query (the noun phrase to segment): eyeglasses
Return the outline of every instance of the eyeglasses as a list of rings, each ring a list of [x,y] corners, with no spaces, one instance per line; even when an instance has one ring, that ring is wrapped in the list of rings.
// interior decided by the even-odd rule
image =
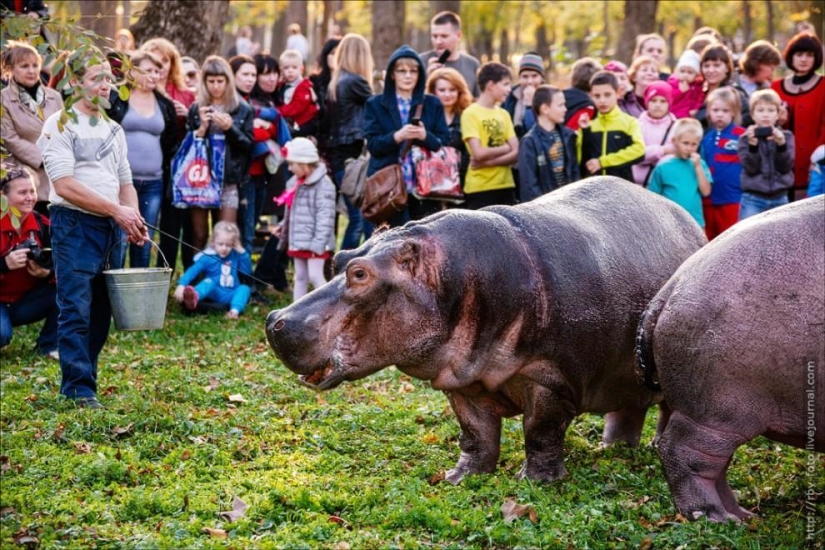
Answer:
[[[416,75],[420,72],[419,71],[418,69],[396,69],[395,68],[394,73],[400,75]]]

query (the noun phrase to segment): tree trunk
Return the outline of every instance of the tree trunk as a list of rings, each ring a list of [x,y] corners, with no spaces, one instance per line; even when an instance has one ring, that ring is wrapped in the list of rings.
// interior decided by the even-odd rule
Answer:
[[[285,48],[285,46],[287,35],[287,20],[285,12],[280,12],[278,18],[272,22],[272,38],[270,47],[272,56],[277,59]]]
[[[602,10],[603,28],[604,43],[603,54],[606,56],[610,48],[610,44],[611,40],[610,30],[611,22],[609,16],[609,0],[603,0]]]
[[[773,5],[771,0],[767,0],[765,1],[767,16],[767,41],[773,43],[775,34],[774,20]]]
[[[502,28],[500,31],[499,58],[501,63],[509,66],[510,48],[508,32],[507,28]]]
[[[433,16],[443,11],[451,11],[457,14],[460,14],[461,0],[429,0],[431,16]]]
[[[373,0],[372,5],[372,51],[376,69],[381,70],[385,68],[392,53],[400,46],[399,41],[405,34],[405,2],[384,2]]]
[[[752,18],[749,0],[742,0],[743,19],[744,33],[744,40],[746,46],[750,44],[753,40]]]
[[[105,38],[113,40],[118,28],[119,18],[116,12],[116,3],[103,0],[80,0],[81,18],[80,16],[79,25],[92,31]],[[99,44],[99,46],[112,48],[114,42],[107,42]]]
[[[223,27],[229,17],[229,0],[216,0],[206,3],[195,0],[149,0],[145,7],[140,13],[140,19],[130,28],[138,44],[152,37],[164,37],[176,45],[182,55],[189,56],[201,62],[209,55],[218,54],[223,34]]]
[[[626,0],[624,10],[625,14],[623,28],[617,46],[615,57],[624,62],[629,64],[632,60],[632,56],[635,45],[636,36],[642,34],[650,33],[654,31],[656,27],[656,13],[658,6],[658,0]]]

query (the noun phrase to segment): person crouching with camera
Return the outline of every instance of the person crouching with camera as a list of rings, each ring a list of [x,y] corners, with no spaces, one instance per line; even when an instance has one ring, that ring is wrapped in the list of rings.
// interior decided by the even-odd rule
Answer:
[[[740,179],[742,192],[739,221],[788,203],[788,191],[794,184],[794,135],[776,126],[783,105],[779,96],[774,90],[767,89],[754,92],[749,99],[750,114],[754,121],[739,141],[738,152],[742,166]]]
[[[4,166],[4,173],[0,182],[0,192],[7,202],[7,210],[0,220],[0,348],[5,347],[11,342],[14,327],[38,322],[45,319],[35,347],[39,354],[58,360],[57,329],[58,310],[56,302],[56,290],[51,258],[49,224],[48,219],[33,210],[38,197],[33,177],[26,169],[13,166]]]

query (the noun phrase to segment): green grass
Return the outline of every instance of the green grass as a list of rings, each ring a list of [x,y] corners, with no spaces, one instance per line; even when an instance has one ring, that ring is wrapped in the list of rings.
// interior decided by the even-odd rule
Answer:
[[[321,395],[306,389],[271,354],[262,332],[267,308],[253,306],[235,323],[218,316],[183,317],[171,306],[164,331],[129,333],[113,331],[102,357],[99,382],[104,411],[79,410],[59,396],[59,366],[31,353],[37,329],[19,328],[11,345],[2,352],[0,547],[11,548],[25,534],[35,536],[44,548],[622,548],[805,548],[806,492],[812,482],[817,489],[817,541],[825,540],[825,469],[819,456],[814,476],[805,475],[809,453],[761,439],[738,451],[729,478],[743,505],[762,516],[742,526],[684,522],[676,515],[653,447],[598,449],[602,418],[583,415],[569,429],[566,444],[568,479],[547,486],[515,480],[524,455],[519,419],[505,422],[501,460],[497,473],[469,478],[459,487],[432,481],[458,458],[458,427],[444,396],[392,369]],[[535,509],[537,524],[526,518],[505,524],[500,508],[508,496]],[[242,518],[230,523],[217,514],[231,509],[235,495],[249,506]],[[651,440],[655,419],[651,412],[645,430],[645,443]],[[204,528],[226,530],[228,539],[214,538]],[[246,403],[229,402],[232,394],[241,394]]]

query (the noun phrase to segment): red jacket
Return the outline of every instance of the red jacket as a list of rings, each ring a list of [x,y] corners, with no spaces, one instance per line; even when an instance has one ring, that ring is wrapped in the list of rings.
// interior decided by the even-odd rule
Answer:
[[[0,220],[0,303],[9,304],[14,303],[43,280],[30,275],[26,269],[9,270],[6,261],[6,257],[15,246],[27,240],[32,234],[42,249],[50,247],[49,220],[38,213],[34,212],[22,220],[19,232],[13,228],[9,213]]]
[[[785,128],[794,134],[796,148],[794,162],[795,188],[807,188],[810,176],[811,155],[818,145],[825,144],[825,78],[819,77],[819,81],[816,86],[807,92],[800,94],[791,94],[786,91],[783,85],[783,79],[773,81],[771,86],[788,105],[788,119]]]
[[[277,107],[282,116],[296,123],[300,128],[313,120],[318,115],[319,109],[317,102],[317,97],[313,89],[311,81],[307,78],[303,78],[297,86],[289,103],[282,103]],[[277,92],[279,98],[282,98],[286,84],[282,82],[279,86]]]

